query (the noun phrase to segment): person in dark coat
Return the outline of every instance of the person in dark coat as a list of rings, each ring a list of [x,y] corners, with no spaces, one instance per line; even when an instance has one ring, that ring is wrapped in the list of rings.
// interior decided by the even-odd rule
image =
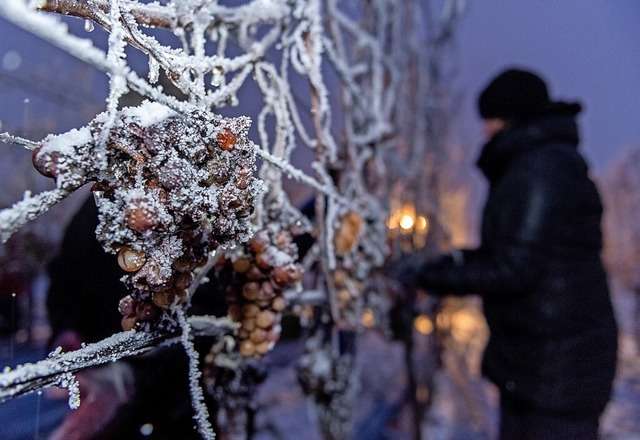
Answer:
[[[482,362],[482,373],[499,388],[501,397],[500,440],[596,439],[600,416],[610,398],[616,368],[617,350],[617,328],[608,288],[608,283],[600,255],[602,245],[601,224],[603,209],[597,189],[589,177],[588,165],[578,151],[579,138],[576,117],[581,110],[581,104],[551,101],[545,81],[527,70],[508,69],[492,80],[479,96],[478,106],[489,141],[483,146],[477,165],[489,182],[488,197],[483,211],[480,247],[472,250],[458,250],[435,261],[415,261],[415,255],[401,263],[397,275],[398,280],[410,281],[429,292],[445,294],[479,294],[483,299],[484,312],[491,334]]]
[[[50,281],[46,305],[52,333],[47,348],[52,350],[60,346],[66,351],[79,349],[82,343],[92,343],[97,342],[122,330],[120,324],[121,316],[116,305],[127,293],[124,283],[120,279],[124,274],[113,255],[106,253],[95,237],[95,230],[98,224],[98,210],[92,196],[88,196],[66,228],[60,251],[47,267]]]
[[[95,440],[112,439],[131,440],[149,438],[168,440],[194,440],[202,438],[194,428],[193,411],[188,383],[188,359],[181,345],[160,346],[147,353],[81,371],[77,374],[82,400],[79,408],[69,413],[51,435],[50,440]],[[64,351],[76,350],[84,343],[94,343],[121,331],[121,315],[118,309],[118,301],[129,293],[121,279],[125,273],[119,266],[115,256],[104,251],[95,236],[95,230],[98,225],[98,211],[93,196],[89,196],[71,220],[65,232],[60,251],[48,267],[50,283],[47,299],[47,309],[52,332],[47,349],[51,351],[60,346]],[[197,289],[191,310],[195,314],[223,314],[221,295],[216,295],[214,281]],[[204,354],[209,340],[195,342]],[[53,391],[48,395],[55,398],[59,393]],[[211,405],[210,398],[206,394],[207,403]]]

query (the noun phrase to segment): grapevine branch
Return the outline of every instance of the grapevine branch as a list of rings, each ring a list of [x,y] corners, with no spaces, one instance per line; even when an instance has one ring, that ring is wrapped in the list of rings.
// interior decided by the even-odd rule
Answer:
[[[167,339],[167,335],[131,331],[113,335],[100,342],[88,345],[78,350],[65,353],[53,352],[48,358],[33,364],[20,365],[12,370],[7,369],[4,373],[0,374],[0,402],[44,388],[56,384],[60,376],[72,374],[87,368],[118,360],[124,357],[143,353]]]
[[[176,312],[178,316],[178,320],[181,330],[180,341],[187,355],[189,364],[189,386],[192,403],[195,413],[194,418],[198,426],[198,430],[205,440],[212,440],[216,437],[210,422],[209,421],[209,413],[204,401],[203,391],[200,382],[201,373],[199,369],[199,356],[191,340],[191,335],[192,329],[182,309],[176,308]]]
[[[273,8],[271,13],[262,15],[247,13],[261,7],[261,0],[253,0],[247,4],[235,8],[219,5],[215,2],[200,6],[203,12],[207,12],[219,20],[232,25],[248,26],[261,23],[276,22],[282,20],[284,14],[276,12],[284,8]],[[184,26],[190,23],[181,12],[180,8],[173,5],[162,5],[158,3],[140,4],[130,1],[125,3],[131,14],[139,24],[149,27],[172,29],[178,26]],[[102,18],[108,14],[112,3],[108,0],[94,0],[90,2],[75,0],[46,0],[38,8],[43,11],[73,16],[78,18],[95,20],[98,24]],[[284,5],[287,0],[274,0],[275,5]]]
[[[98,192],[111,192],[101,199],[109,218],[103,216],[99,237],[122,231],[118,224],[127,223],[126,237],[108,243],[129,265],[132,283],[152,280],[155,288],[148,297],[133,291],[120,310],[129,325],[138,325],[138,306],[169,308],[178,325],[158,328],[144,320],[142,332],[122,333],[69,354],[55,353],[42,362],[9,370],[0,376],[0,384],[9,394],[7,398],[56,384],[74,388],[73,374],[83,368],[144,352],[156,345],[181,342],[190,360],[190,388],[200,434],[213,439],[199,383],[199,368],[190,337],[203,333],[218,336],[233,334],[228,349],[236,379],[241,382],[257,348],[249,349],[251,319],[259,320],[246,312],[257,308],[267,340],[260,339],[260,347],[272,347],[281,332],[276,322],[285,306],[273,307],[272,296],[282,300],[262,262],[281,277],[301,277],[283,261],[288,223],[279,204],[279,216],[266,200],[285,196],[281,183],[283,173],[316,190],[316,242],[306,257],[317,259],[311,270],[319,269],[314,296],[295,291],[285,292],[290,305],[313,300],[332,316],[320,330],[329,334],[358,328],[367,296],[378,295],[365,289],[371,269],[384,264],[387,239],[386,203],[409,173],[418,172],[427,156],[423,154],[426,122],[434,107],[418,55],[435,43],[411,40],[426,28],[419,1],[367,0],[351,2],[348,10],[337,0],[253,0],[238,6],[224,6],[214,1],[191,0],[145,3],[132,0],[13,0],[0,2],[0,15],[111,77],[107,112],[81,131],[83,143],[68,145],[73,136],[46,138],[36,167],[49,173],[60,164],[95,165],[90,174],[58,173],[58,189],[25,199],[0,214],[0,238],[4,239],[70,192],[76,182],[96,181]],[[208,196],[216,193],[215,206],[235,211],[258,228],[241,229],[241,236],[218,235],[228,240],[218,260],[232,278],[244,280],[236,302],[253,307],[236,307],[228,320],[185,316],[190,296],[217,259],[196,234],[165,237],[158,243],[142,240],[140,232],[155,232],[154,213],[162,214],[163,227],[171,229],[184,218],[168,208],[166,197],[176,197],[175,206],[206,207],[205,220],[215,219],[216,209]],[[349,372],[352,361],[339,358],[335,338],[319,338],[335,347],[322,347],[337,375],[328,377],[330,388],[308,388],[337,430],[325,430],[326,440],[343,437],[348,429],[354,380]],[[215,129],[213,109],[239,104],[237,95],[246,84],[257,86],[255,118],[261,144],[237,145],[240,132]],[[97,48],[89,39],[73,36],[61,20],[42,11],[94,21],[110,33],[107,52]],[[252,197],[229,197],[229,185],[219,191],[211,186],[233,181],[234,191],[244,191],[255,169],[240,160],[246,158],[262,157],[261,182],[252,181]],[[312,177],[290,164],[299,146],[313,151]],[[118,114],[119,98],[130,89],[152,101],[143,105]],[[135,70],[124,55],[127,44],[148,57],[149,71]],[[146,28],[164,28],[178,38],[177,47],[163,45]],[[161,70],[184,94],[178,98],[156,85]],[[188,186],[202,191],[197,204],[179,200],[180,188]],[[221,425],[225,439],[246,438],[248,428]],[[456,15],[463,0],[446,1],[447,20]],[[218,168],[226,159],[241,165],[242,173]],[[159,287],[187,283],[194,277],[188,290],[168,291]],[[1,135],[0,141],[38,147],[10,135]],[[173,159],[166,170],[156,155],[161,149]],[[167,124],[148,121],[168,111],[173,110]],[[250,398],[243,398],[233,412],[249,411]],[[231,398],[227,390],[213,396],[220,404]],[[180,144],[158,136],[176,131]],[[276,232],[266,240],[253,240],[269,228]],[[221,215],[216,224],[222,227],[236,215]],[[308,378],[312,384],[322,378],[311,368]],[[121,179],[103,186],[106,174]],[[185,169],[192,172],[192,181],[182,181]],[[268,197],[256,197],[264,183]],[[302,79],[304,94],[293,89]],[[169,278],[154,269],[166,267]],[[201,271],[192,268],[207,258]],[[397,159],[398,149],[411,153]],[[344,132],[339,141],[334,132],[341,128]],[[202,366],[205,379],[210,365]]]
[[[75,0],[47,0],[38,8],[43,11],[72,16],[79,18],[92,20],[99,24],[106,29],[110,29],[110,23],[105,18],[110,13],[111,2],[107,0],[94,0],[90,2]],[[171,28],[175,23],[175,9],[170,7],[160,5],[156,3],[146,4],[140,4],[132,3],[128,5],[129,13],[134,16],[137,22],[147,27]]]
[[[49,191],[45,191],[32,197],[29,191],[26,192],[23,200],[16,203],[10,208],[0,211],[0,242],[4,243],[19,229],[45,212],[54,205],[69,195],[71,193],[64,189],[54,189]]]
[[[291,177],[303,183],[325,195],[335,200],[345,206],[349,206],[350,202],[339,194],[335,188],[328,183],[323,184],[316,179],[306,174],[289,163],[261,149],[256,149],[256,153],[261,157]]]
[[[64,353],[54,351],[45,359],[34,364],[19,365],[14,369],[6,369],[0,376],[0,403],[56,384],[62,376],[76,373],[87,368],[96,366],[144,353],[162,344],[172,344],[180,342],[180,335],[163,332],[143,332],[130,331],[115,334],[99,342],[86,345],[78,350]],[[233,332],[236,325],[227,318],[217,318],[210,316],[193,316],[186,319],[186,323],[191,327],[193,336],[212,336],[218,338]]]
[[[20,145],[29,150],[33,150],[37,147],[37,143],[27,139],[12,135],[6,132],[2,132],[4,133],[0,133],[0,142],[2,142]]]
[[[0,15],[20,27],[61,49],[78,59],[94,67],[103,72],[111,74],[113,69],[108,62],[106,53],[92,45],[91,41],[68,34],[64,25],[50,17],[33,14],[33,11],[17,0],[16,2],[0,2]],[[190,104],[183,102],[164,93],[141,78],[133,70],[127,70],[126,75],[127,85],[133,90],[148,98],[161,103],[172,109],[182,113],[187,113],[195,108]]]

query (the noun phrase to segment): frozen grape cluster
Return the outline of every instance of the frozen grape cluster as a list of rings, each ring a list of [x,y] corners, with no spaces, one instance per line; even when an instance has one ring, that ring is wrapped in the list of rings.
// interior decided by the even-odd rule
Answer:
[[[359,313],[358,306],[356,308],[357,300],[361,297],[364,283],[363,279],[357,276],[355,266],[363,257],[362,253],[358,252],[363,228],[363,221],[361,215],[352,210],[343,212],[339,217],[337,226],[334,232],[334,238],[333,243],[338,267],[331,274],[333,283],[336,291],[338,306],[344,316],[350,313]],[[353,308],[357,310],[349,310]]]
[[[357,326],[361,319],[363,310],[366,304],[371,302],[376,303],[376,299],[369,297],[376,294],[370,291],[368,286],[372,281],[372,270],[382,265],[385,259],[386,247],[386,228],[379,215],[379,209],[373,200],[359,200],[357,204],[358,210],[344,209],[339,212],[334,225],[333,243],[336,259],[336,266],[331,275],[331,282],[336,295],[336,301],[341,317],[352,326]],[[384,295],[383,291],[377,293]]]
[[[147,101],[138,107],[123,108],[113,118],[107,113],[100,114],[87,127],[57,136],[49,136],[34,152],[34,164],[40,172],[55,179],[58,187],[73,190],[91,181],[99,212],[98,239],[106,250],[117,255],[118,262],[127,275],[124,281],[131,293],[120,302],[124,329],[130,329],[138,323],[160,322],[159,318],[171,305],[185,299],[187,289],[193,281],[193,271],[207,262],[211,251],[221,246],[225,247],[248,241],[252,233],[250,221],[257,197],[263,190],[263,183],[252,176],[255,169],[255,146],[248,138],[249,118],[228,118],[202,111],[179,114],[159,104]]]
[[[238,334],[240,353],[247,357],[261,356],[267,354],[279,338],[281,330],[280,324],[282,313],[287,305],[283,292],[301,283],[304,268],[297,262],[298,250],[291,233],[278,222],[271,222],[257,232],[248,243],[220,261],[216,269],[218,282],[226,289],[225,295],[229,305],[229,316],[240,324]]]

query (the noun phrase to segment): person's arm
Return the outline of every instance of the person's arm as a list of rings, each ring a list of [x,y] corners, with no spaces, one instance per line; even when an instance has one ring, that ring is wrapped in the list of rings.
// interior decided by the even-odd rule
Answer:
[[[461,295],[471,294],[488,295],[498,295],[521,291],[527,287],[538,275],[544,266],[544,258],[540,253],[521,246],[498,245],[489,249],[480,249],[476,252],[463,252],[464,259],[444,258],[436,262],[427,262],[419,268],[416,277],[417,286],[434,293]]]
[[[422,288],[435,292],[450,294],[508,295],[525,290],[546,269],[547,260],[545,250],[549,245],[564,195],[562,186],[558,186],[558,179],[551,178],[532,169],[527,172],[519,172],[511,176],[505,176],[507,180],[499,191],[506,191],[498,196],[504,202],[499,211],[491,214],[496,223],[491,233],[492,241],[484,244],[477,250],[462,252],[462,258],[447,258],[435,263],[424,263],[417,273],[417,284]]]

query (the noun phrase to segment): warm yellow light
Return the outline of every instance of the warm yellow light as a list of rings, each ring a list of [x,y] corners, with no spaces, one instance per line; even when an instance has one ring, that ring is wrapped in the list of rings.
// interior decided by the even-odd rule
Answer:
[[[392,215],[388,217],[387,222],[387,227],[390,229],[394,229],[398,228],[398,217],[396,213],[393,213]]]
[[[372,309],[368,308],[366,308],[363,312],[362,321],[362,325],[367,328],[372,328],[375,324],[375,315]]]
[[[436,318],[437,324],[439,328],[449,328],[451,325],[451,314],[450,312],[446,310],[442,310],[437,316]]]
[[[432,333],[434,329],[434,325],[432,320],[428,316],[424,315],[418,315],[414,320],[414,326],[419,333],[423,334],[428,335]]]
[[[457,311],[451,316],[452,336],[457,340],[461,342],[469,341],[477,330],[479,326],[478,317],[473,312],[463,309],[458,311]]]
[[[400,219],[399,223],[400,227],[404,230],[410,230],[414,225],[415,221],[413,217],[409,214],[403,214]]]
[[[426,233],[426,232],[428,228],[428,219],[424,216],[421,215],[417,217],[416,221],[416,225],[415,227],[416,231]]]

